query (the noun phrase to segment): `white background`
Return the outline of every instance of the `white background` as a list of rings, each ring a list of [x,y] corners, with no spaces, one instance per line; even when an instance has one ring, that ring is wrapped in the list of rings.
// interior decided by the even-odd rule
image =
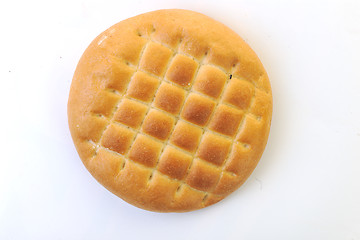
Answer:
[[[0,239],[219,239],[317,239],[335,239],[360,240],[360,1],[320,1],[253,1],[201,0],[153,1],[137,0],[127,1],[67,1],[1,1],[0,6],[0,177]],[[272,84],[274,99],[273,123],[267,148],[255,172],[242,187],[222,202],[202,210],[180,214],[162,214],[145,211],[129,205],[103,188],[87,171],[77,155],[68,130],[66,110],[68,94],[73,72],[82,53],[91,41],[104,30],[119,21],[141,13],[162,8],[183,8],[202,12],[227,25],[244,38],[257,53],[268,72]]]

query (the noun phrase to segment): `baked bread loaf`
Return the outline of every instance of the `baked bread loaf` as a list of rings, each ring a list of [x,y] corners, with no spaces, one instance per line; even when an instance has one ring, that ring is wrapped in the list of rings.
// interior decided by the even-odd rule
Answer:
[[[272,96],[268,77],[258,57],[240,37],[226,26],[202,14],[186,10],[161,10],[143,14],[123,21],[111,27],[98,36],[85,51],[78,64],[72,82],[68,104],[68,115],[70,131],[77,150],[85,166],[94,177],[109,190],[129,203],[144,209],[161,212],[183,212],[202,208],[220,201],[244,183],[256,166],[264,150],[269,133],[272,111]]]

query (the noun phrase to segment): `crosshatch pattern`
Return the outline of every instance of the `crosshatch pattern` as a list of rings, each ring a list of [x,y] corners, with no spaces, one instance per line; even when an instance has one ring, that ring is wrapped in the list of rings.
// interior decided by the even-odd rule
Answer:
[[[142,169],[152,170],[146,183],[150,189],[153,181],[166,181],[174,184],[173,190],[175,195],[180,193],[183,188],[190,189],[203,195],[203,206],[209,196],[221,196],[227,191],[219,183],[227,181],[231,182],[233,178],[241,175],[243,170],[238,161],[239,158],[245,159],[252,146],[246,130],[260,123],[262,111],[252,110],[253,105],[260,104],[255,101],[256,94],[269,95],[265,90],[257,88],[256,81],[252,81],[236,75],[232,70],[228,71],[207,61],[207,52],[199,59],[181,51],[181,39],[175,48],[154,40],[149,36],[141,36],[146,42],[140,53],[137,66],[124,60],[129,73],[124,79],[129,79],[128,83],[121,83],[105,86],[102,90],[106,96],[106,104],[111,107],[92,110],[94,116],[107,122],[98,142],[88,141],[96,148],[92,159],[104,154],[122,159],[122,163],[118,170],[119,174],[129,161]]]

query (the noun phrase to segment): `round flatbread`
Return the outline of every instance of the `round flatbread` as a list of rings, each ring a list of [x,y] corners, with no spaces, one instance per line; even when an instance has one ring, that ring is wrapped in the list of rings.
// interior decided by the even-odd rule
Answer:
[[[129,203],[144,209],[161,212],[183,212],[202,208],[220,201],[244,183],[256,166],[265,148],[269,133],[272,111],[272,95],[268,77],[259,59],[247,44],[234,32],[222,24],[202,14],[186,10],[160,10],[139,15],[116,24],[99,35],[85,51],[78,64],[73,79],[68,104],[68,115],[70,131],[77,150],[84,164],[91,174],[106,188]]]

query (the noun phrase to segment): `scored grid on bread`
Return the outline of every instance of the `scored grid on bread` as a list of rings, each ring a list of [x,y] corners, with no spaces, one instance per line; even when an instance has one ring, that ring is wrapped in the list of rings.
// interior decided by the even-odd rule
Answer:
[[[146,185],[150,188],[154,180],[162,184],[168,184],[173,192],[173,200],[185,187],[201,194],[201,205],[194,208],[206,206],[220,200],[239,186],[250,174],[257,159],[251,159],[251,152],[254,130],[269,120],[261,118],[271,102],[271,94],[268,89],[262,89],[255,85],[259,81],[245,78],[235,71],[236,65],[233,65],[229,71],[206,60],[207,50],[199,60],[185,51],[180,40],[174,48],[152,38],[151,34],[145,35],[138,33],[145,40],[136,65],[126,60],[120,71],[129,72],[122,74],[123,78],[101,87],[105,93],[96,107],[90,110],[95,117],[105,120],[106,124],[97,141],[89,140],[94,147],[94,153],[90,161],[102,161],[105,157],[119,157],[118,175],[123,170],[128,162],[150,172]]]
[[[189,86],[191,85],[193,78],[192,76],[189,80],[189,83],[184,84],[177,82],[171,82],[171,80],[167,80],[166,78],[160,79],[159,78],[159,82],[161,81],[168,84],[177,84],[179,85],[173,87],[184,88],[184,90],[186,90],[187,95],[187,99],[189,99],[189,95],[193,93],[195,94],[190,96],[192,96],[202,98],[204,99],[209,98],[206,100],[213,101],[213,94],[209,93],[210,89],[209,90],[204,87],[206,86],[200,86],[204,88],[204,89],[198,87],[193,90],[191,87],[189,91]],[[147,111],[147,112],[143,115],[148,116],[149,111],[154,111],[152,110],[158,111],[165,116],[169,116],[169,113],[165,112],[163,112],[167,110],[165,110],[152,105],[153,100],[152,100],[150,104],[149,101],[144,100],[144,95],[148,96],[149,95],[153,96],[155,97],[150,99],[157,99],[156,98],[156,92],[151,90],[149,91],[145,94],[143,93],[138,96],[142,96],[140,97],[139,97],[131,91],[130,92],[128,87],[127,91],[124,91],[125,93],[123,100],[128,101],[126,100],[131,100],[136,102],[141,101],[145,101],[140,103],[146,106],[148,106]],[[198,128],[203,128],[200,138],[198,142],[201,142],[201,140],[205,132],[211,133],[215,136],[218,136],[224,138],[223,141],[224,142],[228,141],[228,136],[224,134],[226,133],[216,132],[217,131],[212,129],[208,129],[206,123],[212,121],[208,121],[208,119],[212,119],[211,118],[210,114],[207,118],[206,122],[204,122],[201,120],[198,121],[196,127]],[[159,149],[159,157],[154,158],[153,160],[161,159],[161,158],[160,154],[165,150],[165,146],[168,145],[180,151],[180,152],[187,151],[188,151],[187,154],[191,154],[191,155],[194,159],[197,155],[193,153],[197,151],[196,150],[200,145],[201,144],[197,144],[197,148],[195,149],[186,150],[180,146],[177,146],[176,143],[172,143],[170,135],[170,130],[167,135],[166,139],[170,139],[169,143],[168,140],[163,142],[164,147],[163,145],[162,150]],[[194,79],[196,79],[197,73],[202,66],[206,67],[207,68],[214,68],[210,70],[213,71],[216,69],[222,73],[223,73],[223,79],[224,77],[223,83],[221,87],[216,89],[220,89],[220,92],[225,92],[222,90],[226,87],[224,87],[230,78],[231,73],[227,74],[217,66],[213,66],[209,64],[208,65],[204,65],[200,62],[196,62],[195,58],[191,58],[191,59],[199,65],[194,69],[194,73],[196,71]],[[137,67],[133,67],[136,69],[134,75],[135,77],[137,72],[143,73],[145,78],[155,78],[162,77],[161,73],[161,77],[153,74],[155,73],[159,73],[167,72],[166,70],[164,71],[155,70],[154,69],[154,73],[147,72],[144,74],[145,73],[141,71],[146,71],[146,69],[144,69]],[[145,131],[146,132],[139,130],[141,131],[133,131],[137,133],[135,135],[140,134],[138,133],[143,134],[153,141],[165,140],[159,136],[155,136],[156,133],[152,134]],[[220,103],[224,105],[224,107],[231,108],[233,108],[231,110],[238,113],[240,109],[237,109],[235,105],[230,106],[230,102],[221,102],[222,100],[220,95],[220,101],[217,102],[216,106]],[[130,157],[123,152],[116,151],[116,149],[112,149],[111,145],[106,146],[96,145],[97,148],[102,147],[106,149],[112,150],[115,152],[113,153],[121,154],[126,157],[126,161]],[[195,189],[198,191],[202,191],[206,194],[202,201],[206,200],[208,193],[208,189],[201,189],[201,186],[190,186],[192,185],[188,186]],[[243,121],[244,117],[241,116],[241,114],[237,114],[236,118],[230,120],[235,121],[239,120],[238,121],[235,127],[236,127],[236,132],[238,131],[237,130],[240,125],[240,121]],[[191,122],[186,119],[182,118],[178,116],[175,116],[176,120],[175,124],[172,125],[176,125],[177,121],[180,119],[190,125],[195,126],[196,123]],[[145,52],[148,45],[152,43],[161,45],[161,47],[165,47],[165,46],[159,43],[155,43],[153,40],[149,40],[149,41],[145,46],[143,51],[141,52]],[[156,165],[149,164],[145,164],[143,163],[145,166],[152,167],[156,172],[159,161],[158,161],[154,164]],[[186,55],[184,54],[186,53],[181,53],[182,55],[179,54],[176,49],[172,54],[174,57],[179,55],[183,57],[187,57],[190,58],[190,57]],[[225,154],[229,157],[226,157],[223,162],[216,164],[219,165],[223,165],[225,168],[226,162],[229,158],[230,154]],[[230,175],[233,175],[237,173],[235,173],[230,171],[226,171],[226,169],[222,169],[222,173],[226,173]],[[192,163],[195,159],[189,164],[189,167],[187,168],[187,172],[185,175],[186,177],[191,170]],[[122,96],[116,89],[107,89],[109,90],[113,90],[113,93]],[[112,121],[110,122],[121,125],[123,124],[120,119],[120,121]],[[131,160],[136,161],[141,164],[142,160],[139,159],[137,160],[134,158],[130,158]],[[254,96],[254,94],[253,93],[250,100],[246,100],[249,102],[249,107]],[[206,161],[206,157],[201,158],[200,156],[197,160],[202,161],[200,160]],[[241,143],[239,144],[243,144],[245,148],[249,148],[248,144],[239,142]],[[125,125],[122,125],[126,128],[133,128],[133,126],[130,126],[125,124]],[[129,85],[130,87],[133,80],[137,78],[133,77],[132,76],[132,80],[130,80]],[[196,85],[194,86],[199,86],[200,84],[197,85],[198,82],[195,80],[194,84]],[[144,118],[144,120],[140,125],[140,130],[141,128],[146,118]],[[232,81],[237,81],[235,76],[231,76],[234,80]],[[171,178],[175,177],[170,174],[166,175]],[[135,141],[136,137],[128,137]],[[245,116],[246,114],[250,114],[252,113],[247,113],[248,109],[245,110]],[[233,143],[235,139],[231,137],[231,142]],[[153,173],[149,176],[149,180],[151,180]],[[234,135],[235,130],[234,132],[231,128],[230,130],[234,133],[230,134],[230,135]],[[259,116],[254,116],[255,120],[259,118]],[[183,184],[187,184],[186,182],[182,181],[180,182]],[[178,191],[179,191],[182,185],[180,185],[177,190]],[[143,58],[140,57],[140,65]],[[221,125],[226,127],[228,125],[221,124]],[[212,73],[212,77],[217,75]],[[215,113],[214,109],[210,112]],[[208,160],[207,163],[212,163],[212,162]],[[213,127],[216,128],[216,122]],[[120,100],[119,105],[123,102]],[[171,63],[171,59],[167,61]],[[181,66],[181,62],[177,63]],[[183,87],[188,85],[188,88]],[[204,125],[201,127],[200,123]],[[211,188],[216,189],[214,186]],[[139,85],[138,88],[142,88]],[[210,95],[208,96],[204,95],[206,94]],[[116,110],[119,107],[115,107]],[[170,117],[174,117],[172,114]],[[172,130],[175,127],[171,127]],[[225,129],[225,132],[227,132],[227,129]],[[126,144],[130,146],[132,144]],[[218,162],[218,159],[214,160]],[[164,165],[163,168],[167,168]],[[146,76],[146,75],[147,74],[151,76]],[[218,93],[214,96],[219,95]],[[198,91],[196,90],[195,89],[199,89]],[[185,104],[182,104],[183,107]],[[171,52],[173,51],[169,49]],[[183,101],[183,103],[187,102]],[[209,114],[205,114],[203,115],[207,115]],[[100,143],[102,142],[100,139]],[[161,172],[165,174],[167,173]],[[219,179],[220,181],[220,177],[219,175]],[[104,134],[106,131],[105,129]],[[231,122],[228,123],[231,124]],[[247,80],[242,80],[245,81]],[[102,137],[104,136],[103,134]],[[215,106],[215,102],[214,105]]]

